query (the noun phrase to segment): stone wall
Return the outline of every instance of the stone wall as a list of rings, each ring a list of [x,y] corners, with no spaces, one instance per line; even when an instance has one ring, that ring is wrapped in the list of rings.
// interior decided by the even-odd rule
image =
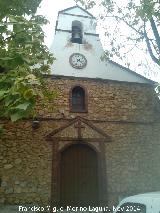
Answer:
[[[43,132],[42,128],[34,132],[31,126],[31,122],[27,121],[28,122],[19,122],[15,124],[9,124],[5,122],[5,133],[0,144],[0,174],[1,180],[0,195],[0,199],[5,202],[10,204],[31,203],[41,203],[48,202],[49,197],[50,193],[51,169],[51,150],[49,146],[46,142],[44,138],[45,131]]]
[[[160,157],[160,127],[159,104],[153,89],[150,85],[131,83],[83,79],[71,78],[55,78],[47,79],[50,89],[57,92],[58,97],[50,103],[51,109],[40,108],[37,104],[37,110],[40,121],[40,126],[37,130],[32,128],[32,120],[21,121],[14,124],[7,121],[1,121],[4,125],[5,129],[5,133],[1,139],[0,144],[0,202],[8,204],[31,204],[36,203],[42,205],[48,205],[50,201],[51,188],[52,154],[52,146],[46,141],[45,136],[55,129],[63,125],[76,116],[79,115],[88,119],[95,125],[107,133],[113,140],[109,143],[105,143],[105,150],[106,166],[105,170],[107,179],[106,184],[107,193],[105,199],[109,201],[109,205],[116,205],[119,198],[133,194],[150,191],[160,191],[160,171],[159,167]],[[73,85],[82,85],[88,90],[88,113],[70,113],[69,108],[69,91]],[[88,135],[94,136],[89,131]]]
[[[79,78],[57,78],[59,77],[49,80],[48,84],[51,90],[57,92],[58,96],[54,101],[49,104],[54,108],[50,110],[46,109],[40,109],[38,106],[37,109],[39,112],[39,116],[52,116],[58,118],[62,118],[62,111],[64,114],[65,118],[71,118],[75,116],[75,113],[70,113],[69,108],[69,92],[72,87],[76,85],[81,85],[87,89],[88,95],[88,114],[80,114],[84,116],[89,119],[103,119],[116,120],[139,121],[147,121],[145,122],[154,121],[157,117],[156,111],[158,107],[155,93],[153,88],[151,85],[145,84],[132,83],[102,80],[95,80]]]

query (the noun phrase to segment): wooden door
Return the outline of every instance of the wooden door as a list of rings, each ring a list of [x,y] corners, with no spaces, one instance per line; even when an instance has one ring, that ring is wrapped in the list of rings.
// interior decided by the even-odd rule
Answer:
[[[75,144],[70,146],[61,153],[61,159],[60,192],[60,202],[62,206],[66,206],[68,205],[80,207],[81,206],[85,206],[87,207],[89,205],[94,206],[98,204],[98,170],[97,153],[92,149],[88,146],[80,144]]]

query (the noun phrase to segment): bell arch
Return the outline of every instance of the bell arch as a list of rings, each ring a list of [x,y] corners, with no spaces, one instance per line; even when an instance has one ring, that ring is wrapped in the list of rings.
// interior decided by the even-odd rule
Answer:
[[[83,34],[83,26],[81,22],[76,20],[72,22],[72,35],[71,42],[74,43],[82,44]]]

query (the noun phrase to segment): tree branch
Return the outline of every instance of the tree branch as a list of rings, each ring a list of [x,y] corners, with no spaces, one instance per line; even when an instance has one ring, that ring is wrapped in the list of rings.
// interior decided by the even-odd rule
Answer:
[[[152,59],[155,63],[159,65],[159,62],[158,58],[155,57],[152,50],[149,39],[147,35],[145,27],[145,22],[144,25],[144,35],[146,42],[149,53]]]
[[[156,41],[159,51],[160,54],[160,38],[156,25],[154,20],[152,16],[150,20],[150,21],[152,29],[153,32],[155,37]]]
[[[128,26],[135,31],[135,32],[144,37],[144,35],[142,31],[139,31],[130,24],[125,20],[124,19],[124,18],[117,16],[104,16],[106,17],[115,18],[117,20],[118,19],[122,21]]]

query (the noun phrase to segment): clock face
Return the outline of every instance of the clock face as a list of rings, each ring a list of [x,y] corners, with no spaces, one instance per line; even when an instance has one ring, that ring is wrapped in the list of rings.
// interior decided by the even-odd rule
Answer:
[[[72,67],[77,69],[81,69],[85,67],[87,64],[87,60],[84,55],[77,53],[75,53],[71,55],[69,59],[69,61]]]

